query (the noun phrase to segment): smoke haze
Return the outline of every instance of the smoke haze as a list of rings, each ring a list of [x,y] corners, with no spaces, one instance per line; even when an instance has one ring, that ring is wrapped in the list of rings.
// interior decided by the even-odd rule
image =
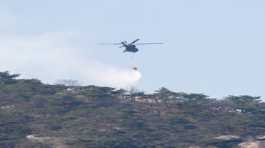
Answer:
[[[8,35],[0,36],[0,68],[2,72],[8,70],[12,73],[20,73],[22,78],[36,78],[41,80],[45,83],[55,83],[57,80],[64,79],[78,80],[82,85],[97,85],[108,86],[118,88],[128,88],[137,84],[141,77],[140,72],[129,68],[123,68],[114,65],[102,63],[96,59],[92,58],[92,54],[87,55],[82,52],[82,49],[77,49],[71,45],[71,38],[75,37],[73,33],[66,33],[57,32],[53,33],[44,33],[35,35],[27,36]]]

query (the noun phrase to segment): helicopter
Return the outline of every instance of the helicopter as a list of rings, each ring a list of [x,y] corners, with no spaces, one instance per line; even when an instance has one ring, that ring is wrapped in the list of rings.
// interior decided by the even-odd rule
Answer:
[[[136,43],[141,39],[137,39],[132,42],[130,43],[126,42],[128,41],[123,41],[119,43],[101,43],[101,45],[121,45],[120,48],[125,48],[125,50],[123,50],[124,53],[127,52],[135,53],[139,51],[139,49],[135,46],[142,45],[150,45],[159,44],[163,44],[162,42],[152,43]]]

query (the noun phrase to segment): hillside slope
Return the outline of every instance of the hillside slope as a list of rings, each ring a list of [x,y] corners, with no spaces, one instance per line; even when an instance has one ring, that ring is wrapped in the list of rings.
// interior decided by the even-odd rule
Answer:
[[[164,147],[168,148],[173,147],[178,147],[182,148],[195,146],[206,147],[214,146],[217,147],[237,147],[239,143],[243,142],[250,139],[254,141],[259,140],[260,144],[265,138],[265,103],[261,102],[259,97],[245,96],[229,96],[222,100],[217,100],[206,96],[202,94],[190,94],[173,92],[165,88],[161,88],[153,94],[146,94],[138,92],[130,94],[123,90],[117,90],[107,87],[88,86],[84,87],[71,87],[59,85],[46,85],[37,80],[32,80],[14,79],[18,76],[7,73],[0,73],[0,147],[9,148],[48,148],[53,147],[68,148],[84,148],[88,147],[103,148],[109,147],[122,148],[129,148]]]

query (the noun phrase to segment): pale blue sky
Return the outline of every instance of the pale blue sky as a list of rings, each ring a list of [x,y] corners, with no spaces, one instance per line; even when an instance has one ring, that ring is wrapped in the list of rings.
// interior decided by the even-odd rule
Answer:
[[[0,30],[2,34],[15,34],[19,36],[30,36],[36,34],[48,32],[65,32],[74,34],[75,37],[69,41],[69,46],[79,49],[84,55],[93,56],[93,58],[104,63],[109,63],[114,65],[125,66],[137,65],[142,73],[143,77],[139,85],[140,89],[151,91],[163,86],[176,91],[203,93],[210,96],[226,96],[232,94],[238,95],[243,94],[262,96],[265,97],[265,93],[264,89],[265,81],[264,57],[265,53],[265,0],[162,0],[98,0],[94,1],[88,0],[47,0],[43,1],[29,0],[0,0],[0,17],[1,21]],[[102,42],[118,42],[122,40],[132,40],[139,37],[143,41],[161,41],[167,44],[156,46],[147,46],[139,47],[141,50],[131,62],[130,56],[122,54],[118,47],[98,46],[97,43]]]

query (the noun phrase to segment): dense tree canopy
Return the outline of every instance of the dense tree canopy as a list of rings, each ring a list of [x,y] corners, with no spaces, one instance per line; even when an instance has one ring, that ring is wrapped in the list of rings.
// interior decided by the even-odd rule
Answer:
[[[78,86],[46,85],[35,79],[31,80],[16,79],[19,75],[10,74],[7,72],[1,72],[0,78],[0,147],[14,148],[12,147],[27,148],[35,147],[46,148],[60,146],[65,146],[77,148],[96,147],[94,148],[112,147],[121,148],[125,147],[130,148],[159,147],[187,147],[197,145],[202,147],[213,146],[230,146],[242,140],[231,141],[228,143],[221,143],[214,138],[223,135],[236,135],[240,137],[254,137],[258,135],[265,135],[265,106],[260,97],[244,96],[229,96],[221,100],[210,98],[203,94],[189,94],[181,92],[175,92],[171,91],[166,88],[161,88],[153,94],[146,94],[142,92],[134,92],[132,96],[124,90],[118,90],[108,87],[87,86],[83,87]]]

